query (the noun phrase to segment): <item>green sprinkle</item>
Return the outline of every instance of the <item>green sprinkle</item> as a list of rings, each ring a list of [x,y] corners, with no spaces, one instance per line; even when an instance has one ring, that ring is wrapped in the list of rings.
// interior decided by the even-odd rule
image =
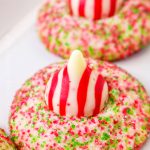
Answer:
[[[19,106],[16,106],[16,112],[18,112],[20,108]]]
[[[45,140],[43,143],[42,141],[41,148],[44,148],[46,144]]]
[[[128,25],[128,30],[132,30],[133,27],[130,25]]]
[[[115,102],[114,98],[112,97],[110,97],[109,100],[111,104],[114,104]]]
[[[133,148],[129,147],[128,146],[127,150],[133,150]]]
[[[62,136],[57,136],[56,138],[55,136],[55,140],[57,143],[61,143],[62,138],[60,137]]]
[[[100,51],[98,51],[97,54],[98,57],[102,57],[102,52]]]
[[[35,122],[38,120],[37,115],[34,115],[33,120]]]
[[[50,42],[52,42],[52,37],[50,35],[48,38],[49,43]]]
[[[120,18],[124,19],[122,18],[124,18],[124,14],[122,13],[120,13]]]
[[[41,126],[38,130],[38,134],[41,134],[45,132],[45,131]]]
[[[110,137],[110,135],[104,132],[102,135],[101,140],[108,140]]]
[[[34,135],[31,139],[31,143],[35,143],[37,141],[37,137],[35,136]]]
[[[123,74],[125,75],[122,75],[122,78],[125,80],[128,78],[127,75]]]
[[[54,47],[54,52],[57,53],[58,51],[57,47]]]
[[[32,124],[31,127],[34,128],[35,126],[35,124]]]
[[[76,127],[73,123],[71,126],[72,129],[75,129]]]
[[[52,121],[50,120],[48,120],[47,123],[49,126],[51,125]]]
[[[100,120],[102,120],[102,117],[97,118]]]
[[[111,34],[110,32],[107,32],[105,36],[107,37],[105,38],[109,38]]]
[[[123,130],[123,132],[127,133],[128,132],[128,128],[126,126]]]
[[[82,118],[81,121],[84,121],[84,118]]]
[[[97,119],[102,120],[103,120],[107,122],[110,122],[110,117],[103,117],[105,118],[100,117]]]
[[[143,28],[142,27],[141,31],[143,35],[146,35],[147,33],[145,29]]]
[[[110,122],[110,117],[106,117],[103,119],[107,122]]]
[[[36,103],[36,108],[38,111],[41,106],[41,103],[37,104]]]
[[[138,14],[139,13],[139,9],[137,8],[133,8],[133,11],[132,9],[133,13]]]
[[[142,88],[139,88],[138,91],[139,94],[141,99],[143,100],[144,98],[144,93]]]
[[[113,140],[113,143],[109,146],[111,146],[110,150],[113,146],[113,148],[116,148],[118,143],[118,140]]]
[[[94,131],[97,132],[97,129],[95,127]]]
[[[63,37],[65,38],[63,39],[67,39],[69,35],[69,34],[70,33],[66,32]]]
[[[41,116],[42,115],[46,114],[44,112],[40,112]]]
[[[119,40],[123,40],[123,36],[121,35],[119,35],[118,38]]]
[[[128,107],[126,111],[129,115],[133,115],[133,110],[129,108]]]
[[[115,106],[114,108],[113,106],[113,110],[115,113],[119,112],[119,107]]]
[[[112,89],[111,92],[112,95],[116,97],[120,96],[119,95],[119,90],[115,89]]]
[[[70,150],[70,146],[64,146],[65,148],[65,150]]]
[[[70,45],[71,44],[67,42],[66,41],[65,46],[69,47]]]
[[[27,80],[25,83],[26,86],[31,86],[32,84],[30,80]]]
[[[40,86],[36,86],[34,89],[34,91],[38,91],[40,88]]]
[[[141,130],[146,130],[146,126],[144,125],[143,124],[141,128],[143,129]]]
[[[61,42],[57,39],[56,38],[56,43],[59,47],[61,44]]]
[[[135,143],[138,144],[140,143],[139,137],[137,133],[135,136]]]
[[[16,124],[16,123],[13,119],[11,122],[14,127]]]
[[[19,138],[16,136],[14,136],[10,139],[14,142]]]
[[[12,129],[11,134],[15,133],[19,133],[18,132],[17,130],[13,130]],[[7,136],[6,133],[5,135]]]
[[[94,55],[94,48],[90,46],[88,49],[91,55]]]
[[[143,120],[148,121],[149,119],[147,117]]]
[[[72,141],[71,139],[73,147],[77,147],[75,146],[79,145],[79,142],[77,142],[73,137]]]

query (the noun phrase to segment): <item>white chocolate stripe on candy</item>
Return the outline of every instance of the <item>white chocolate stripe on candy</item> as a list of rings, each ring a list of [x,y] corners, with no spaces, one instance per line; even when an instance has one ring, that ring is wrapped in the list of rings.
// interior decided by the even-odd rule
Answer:
[[[107,103],[108,97],[108,87],[107,82],[105,82],[103,88],[102,98],[100,99],[102,99],[101,104],[100,110],[102,110],[104,108],[106,101]]]
[[[110,0],[105,0],[105,2],[103,2],[103,6],[102,11],[103,9],[102,14],[102,18],[107,18],[105,17],[109,16],[110,10],[111,5]]]
[[[94,9],[94,1],[92,0],[86,0],[85,14],[86,17],[92,19],[94,18],[94,11],[90,11]]]
[[[70,0],[71,4],[72,12],[75,16],[79,16],[79,10],[78,12],[80,0]]]
[[[98,75],[94,73],[96,72],[92,71],[89,82],[87,96],[87,100],[85,105],[84,112],[85,116],[91,116],[91,114],[93,114],[95,106],[95,91],[96,79]]]

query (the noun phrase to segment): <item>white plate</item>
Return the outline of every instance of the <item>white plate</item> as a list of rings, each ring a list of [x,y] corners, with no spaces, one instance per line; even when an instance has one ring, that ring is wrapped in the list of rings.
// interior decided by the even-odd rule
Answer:
[[[60,58],[46,51],[43,45],[40,41],[37,35],[35,25],[31,24],[33,25],[15,41],[11,43],[13,43],[8,49],[7,47],[7,51],[0,55],[0,127],[6,129],[8,133],[8,119],[10,108],[13,98],[14,95],[17,89],[20,88],[24,81],[30,77],[41,68],[48,65],[49,64],[61,60]],[[143,83],[147,90],[150,95],[150,46],[142,51],[136,54],[131,57],[121,61],[115,63],[117,64],[121,67],[125,69],[140,80]],[[145,145],[143,149],[144,150],[149,150],[150,148],[150,138],[149,140]]]

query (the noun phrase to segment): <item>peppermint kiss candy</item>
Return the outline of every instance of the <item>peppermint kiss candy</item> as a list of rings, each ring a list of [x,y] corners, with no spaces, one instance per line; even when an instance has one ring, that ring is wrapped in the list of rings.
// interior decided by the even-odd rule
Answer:
[[[123,1],[124,0],[68,0],[69,9],[71,14],[71,15],[83,17],[91,19],[96,20],[104,18],[113,16],[117,11],[120,7]]]
[[[80,117],[85,116],[93,116],[97,114],[104,108],[104,104],[105,104],[108,98],[108,88],[107,83],[101,75],[97,72],[88,64],[87,63],[83,57],[82,53],[77,50],[72,53],[67,65],[63,68],[62,69],[55,72],[53,74],[50,78],[47,85],[45,96],[46,103],[48,104],[50,110],[54,111],[54,112],[63,116],[76,116]]]

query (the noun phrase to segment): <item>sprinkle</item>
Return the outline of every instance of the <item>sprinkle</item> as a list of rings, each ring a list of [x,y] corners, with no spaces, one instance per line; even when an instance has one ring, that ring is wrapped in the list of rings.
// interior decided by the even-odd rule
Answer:
[[[108,140],[110,137],[110,135],[104,132],[102,135],[101,140]]]
[[[70,128],[75,129],[76,126],[74,124],[70,126],[72,127]]]

